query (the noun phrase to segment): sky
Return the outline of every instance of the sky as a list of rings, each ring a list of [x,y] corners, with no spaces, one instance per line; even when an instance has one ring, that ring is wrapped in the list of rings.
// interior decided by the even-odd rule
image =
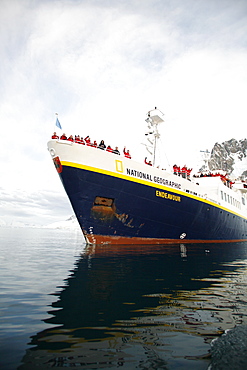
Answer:
[[[156,106],[165,114],[161,130],[164,153],[170,165],[175,163],[196,166],[195,162],[200,160],[200,150],[212,149],[214,143],[234,138],[238,140],[246,138],[247,106],[247,0],[53,0],[0,0],[0,121],[1,135],[0,158],[0,224],[15,225],[21,224],[44,225],[70,217],[73,212],[47,150],[47,143],[53,131],[57,113],[64,133],[88,136],[97,141],[104,139],[107,144],[118,145],[121,149],[125,144],[135,159],[143,161],[143,147],[141,143],[144,136],[146,113]]]

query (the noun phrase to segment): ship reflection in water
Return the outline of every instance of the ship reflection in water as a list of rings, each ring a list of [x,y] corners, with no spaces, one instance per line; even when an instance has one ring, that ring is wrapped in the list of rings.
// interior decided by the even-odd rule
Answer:
[[[145,246],[88,246],[81,255],[57,296],[49,311],[50,317],[44,321],[49,324],[49,328],[33,336],[30,343],[32,347],[26,351],[20,369],[60,367],[75,367],[83,369],[114,368],[175,369],[173,368],[206,369],[210,363],[209,353],[211,340],[218,337],[227,329],[247,323],[246,313],[247,295],[247,243],[232,244],[195,245]]]

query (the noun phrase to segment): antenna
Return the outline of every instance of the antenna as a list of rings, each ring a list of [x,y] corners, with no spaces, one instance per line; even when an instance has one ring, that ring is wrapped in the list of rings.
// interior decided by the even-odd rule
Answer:
[[[202,159],[204,162],[205,170],[209,170],[209,166],[208,164],[210,157],[210,153],[208,149],[204,150],[206,151],[200,150],[201,153],[205,153],[202,155]]]

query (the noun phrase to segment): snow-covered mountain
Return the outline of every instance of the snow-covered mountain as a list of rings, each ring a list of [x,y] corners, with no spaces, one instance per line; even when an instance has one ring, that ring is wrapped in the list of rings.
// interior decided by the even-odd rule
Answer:
[[[71,229],[80,230],[80,227],[76,218],[75,215],[73,215],[66,220],[62,221],[58,221],[45,226],[44,227],[44,228],[55,229]]]
[[[209,170],[216,170],[221,169],[225,171],[230,175],[234,177],[239,177],[244,180],[247,179],[247,139],[239,140],[239,141],[235,139],[231,139],[222,143],[215,143],[210,155],[209,162]]]

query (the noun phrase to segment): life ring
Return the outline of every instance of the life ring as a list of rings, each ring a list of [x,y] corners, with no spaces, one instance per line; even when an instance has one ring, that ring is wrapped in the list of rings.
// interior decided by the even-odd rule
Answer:
[[[50,156],[51,154],[52,158],[54,158],[56,154],[55,150],[52,148],[48,151],[50,151]]]

